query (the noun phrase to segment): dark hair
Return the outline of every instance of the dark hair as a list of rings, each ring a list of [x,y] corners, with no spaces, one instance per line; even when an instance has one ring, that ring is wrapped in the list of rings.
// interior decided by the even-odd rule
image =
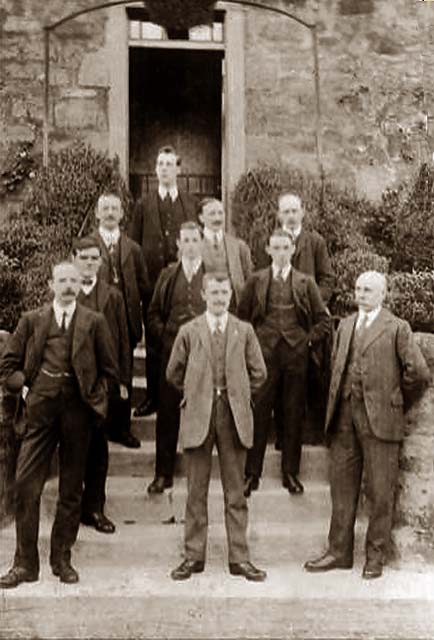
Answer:
[[[199,235],[201,235],[201,230],[200,226],[194,221],[190,220],[184,222],[180,225],[179,232],[178,236],[180,237],[181,235],[181,231],[184,230],[195,230],[199,232]]]
[[[213,280],[220,282],[224,282],[228,281],[232,288],[230,277],[228,272],[209,271],[203,275],[202,284],[202,289],[205,289],[208,281]]]
[[[93,248],[97,248],[101,255],[101,249],[100,245],[98,241],[95,237],[89,236],[84,236],[86,237],[76,238],[73,243],[72,250],[73,255],[76,256],[79,251],[85,250]]]
[[[178,167],[181,163],[181,157],[177,152],[173,146],[169,145],[166,145],[158,149],[157,155],[157,159],[160,154],[171,154],[175,155],[176,159],[176,163]]]
[[[292,244],[295,244],[293,237],[285,230],[281,228],[275,228],[271,233],[269,238],[269,242],[272,237],[284,237],[288,239],[289,239]]]

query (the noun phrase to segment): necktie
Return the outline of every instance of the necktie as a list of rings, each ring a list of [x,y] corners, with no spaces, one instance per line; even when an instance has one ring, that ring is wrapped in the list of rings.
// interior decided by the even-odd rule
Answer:
[[[60,328],[62,333],[65,333],[67,328],[66,324],[67,316],[68,315],[66,311],[64,311],[62,315],[61,325]]]
[[[219,237],[217,232],[214,233],[214,238],[213,245],[215,249],[218,249],[219,245],[219,241],[218,239]]]
[[[368,317],[366,313],[363,313],[360,323],[356,328],[358,335],[360,336],[363,334],[367,327]]]

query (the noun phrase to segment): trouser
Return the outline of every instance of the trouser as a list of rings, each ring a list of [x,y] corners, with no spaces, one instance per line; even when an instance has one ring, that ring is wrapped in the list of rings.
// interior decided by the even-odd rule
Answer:
[[[392,524],[394,497],[398,471],[399,443],[382,441],[376,437],[371,430],[363,399],[351,398],[341,400],[335,430],[331,436],[330,454],[331,458],[330,479],[332,506],[332,514],[329,535],[329,550],[337,558],[352,560],[354,541],[354,528],[363,470],[364,468],[370,510],[369,521],[366,538],[366,560],[382,564],[386,561],[389,547]]]
[[[105,428],[108,436],[118,439],[131,433],[131,413],[132,405],[131,401],[133,388],[132,383],[132,373],[131,378],[127,385],[128,398],[124,400],[120,396],[119,386],[109,382],[109,409],[107,418],[105,422]],[[131,361],[133,364],[133,352],[136,345],[130,345],[130,355]],[[131,370],[133,371],[133,366]]]
[[[170,349],[164,349],[161,360],[160,381],[159,395],[160,401],[157,413],[156,426],[156,461],[155,476],[163,476],[169,479],[173,478],[175,466],[179,428],[180,414],[179,406],[181,399],[181,395],[178,390],[168,383],[166,377],[166,370],[170,355]]]
[[[260,389],[255,399],[254,420],[254,443],[247,456],[246,469],[246,476],[252,475],[258,477],[262,475],[263,463],[272,411],[276,404],[277,393],[281,393],[283,426],[281,466],[282,474],[298,475],[300,467],[302,426],[305,414],[307,365],[308,351],[302,347],[298,352],[293,349],[282,339],[265,359],[267,370],[267,380]]]
[[[147,320],[145,320],[146,355],[146,398],[152,400],[157,406],[159,396],[160,376],[163,369],[161,362],[161,360],[158,343],[153,339],[148,327]]]
[[[47,478],[53,453],[59,443],[59,493],[51,536],[50,563],[55,564],[63,560],[69,560],[71,549],[76,539],[80,520],[82,491],[86,460],[94,414],[92,410],[83,402],[77,391],[64,389],[53,398],[43,397],[32,391],[28,396],[26,409],[27,415],[27,429],[22,442],[18,458],[16,476],[16,549],[14,565],[26,568],[32,572],[39,572],[38,536],[39,532],[40,500],[44,484]]]
[[[246,450],[239,439],[227,397],[223,395],[214,397],[209,432],[203,444],[199,448],[185,449],[184,454],[187,466],[188,493],[185,520],[185,555],[188,560],[205,561],[208,524],[208,494],[211,471],[213,445],[217,446],[223,490],[225,522],[228,543],[229,563],[246,562],[249,558],[247,539],[248,509],[247,502],[243,494],[244,476],[243,478]]]
[[[108,469],[108,446],[107,437],[103,425],[94,425],[92,430],[87,457],[81,510],[83,514],[99,513],[103,512],[106,499],[105,488]]]

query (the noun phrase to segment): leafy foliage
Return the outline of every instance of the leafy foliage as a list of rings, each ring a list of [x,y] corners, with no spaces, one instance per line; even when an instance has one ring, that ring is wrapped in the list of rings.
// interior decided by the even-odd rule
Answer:
[[[32,145],[28,142],[17,147],[10,148],[6,158],[4,167],[2,169],[0,178],[0,197],[3,197],[9,193],[18,191],[27,179],[35,177],[35,168],[36,164],[34,159],[31,154],[31,149]]]
[[[389,294],[390,306],[394,313],[400,317],[407,320],[414,330],[430,332],[434,332],[434,272],[397,273],[393,274],[390,280],[390,289]]]

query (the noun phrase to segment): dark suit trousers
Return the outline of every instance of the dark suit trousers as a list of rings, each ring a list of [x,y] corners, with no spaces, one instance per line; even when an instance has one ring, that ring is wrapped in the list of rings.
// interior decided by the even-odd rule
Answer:
[[[92,429],[86,464],[83,496],[82,499],[82,514],[90,514],[96,512],[103,512],[106,498],[105,490],[108,468],[108,444],[107,437],[103,425],[99,425],[94,424]]]
[[[31,571],[39,571],[38,541],[40,506],[40,500],[44,484],[49,472],[52,456],[59,443],[59,492],[54,523],[52,528],[50,562],[57,562],[62,558],[69,559],[71,548],[76,540],[80,518],[82,491],[86,460],[94,414],[79,396],[77,390],[69,390],[65,389],[53,398],[42,397],[33,392],[29,394],[27,401],[27,431],[22,442],[17,464],[16,479],[16,551],[14,565],[27,568]]]
[[[146,317],[144,320],[145,328],[146,350],[146,380],[147,384],[146,393],[146,397],[153,400],[157,405],[158,403],[161,371],[165,374],[165,370],[162,365],[159,350],[159,346],[151,334],[149,330]]]
[[[338,558],[351,560],[353,556],[354,528],[363,470],[364,468],[370,510],[369,523],[366,538],[366,559],[383,564],[387,559],[392,523],[394,495],[397,480],[398,466],[399,443],[382,441],[375,437],[371,430],[363,400],[352,397],[341,401],[334,433],[331,436],[331,478],[332,515],[329,536],[329,551]]]
[[[131,401],[133,388],[131,375],[131,379],[127,385],[128,397],[125,401],[120,396],[119,385],[110,384],[110,397],[109,399],[110,405],[105,427],[107,435],[117,438],[127,435],[131,432],[131,417],[132,405]],[[133,364],[133,353],[135,346],[130,345],[130,355],[131,361]]]
[[[212,462],[212,451],[215,442],[218,451],[224,499],[225,522],[228,545],[229,562],[243,562],[249,559],[247,540],[248,511],[247,502],[243,494],[244,470],[246,451],[239,439],[227,398],[223,395],[214,399],[208,436],[201,447],[183,450],[187,466],[188,492],[185,521],[185,557],[191,560],[204,561],[206,556],[208,521],[208,494]]]
[[[170,345],[163,348],[160,374],[159,403],[157,414],[156,427],[156,464],[155,475],[172,479],[174,474],[178,436],[179,432],[180,412],[179,405],[181,401],[181,395],[178,390],[168,383],[166,379],[166,370],[170,355]]]
[[[305,414],[306,394],[306,384],[308,353],[303,344],[299,349],[290,347],[282,338],[270,354],[265,353],[265,361],[267,368],[268,376],[266,381],[259,391],[255,399],[254,422],[254,446],[248,451],[246,467],[246,475],[253,475],[258,477],[262,475],[264,457],[266,448],[268,431],[271,421],[272,411],[276,404],[277,395],[281,393],[282,415],[283,427],[281,468],[283,474],[291,473],[295,475],[299,473],[301,454],[301,443],[302,427]]]

